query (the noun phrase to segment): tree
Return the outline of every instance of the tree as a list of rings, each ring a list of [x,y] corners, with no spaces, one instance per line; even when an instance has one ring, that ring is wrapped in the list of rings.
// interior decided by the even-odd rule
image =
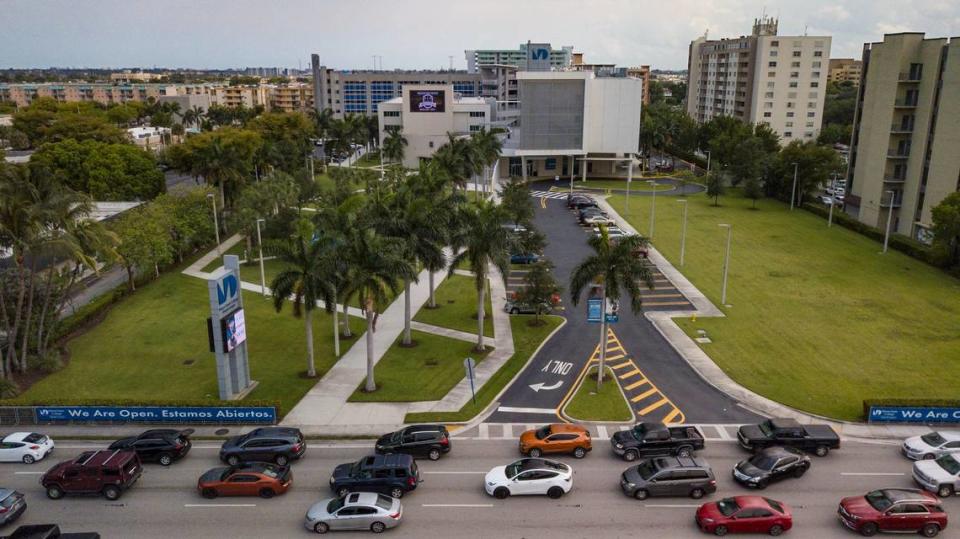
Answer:
[[[252,174],[254,157],[258,151],[262,142],[260,136],[254,131],[228,127],[190,137],[184,143],[170,148],[167,155],[175,169],[205,178],[206,183],[217,187],[220,193],[221,207],[228,207],[232,205],[234,196]]]
[[[292,295],[293,315],[299,319],[303,313],[307,345],[307,377],[316,377],[314,353],[312,315],[318,301],[323,300],[327,312],[332,312],[336,305],[336,294],[334,286],[336,275],[336,245],[327,238],[315,238],[313,226],[308,221],[304,220],[299,223],[297,234],[286,242],[279,242],[274,249],[279,260],[284,264],[284,269],[271,282],[274,307],[279,313]]]
[[[625,290],[630,299],[632,312],[639,313],[642,308],[640,282],[644,282],[651,291],[654,284],[652,271],[647,263],[634,253],[648,245],[647,239],[637,235],[626,236],[616,241],[610,239],[605,225],[600,225],[601,234],[589,237],[588,244],[595,252],[582,261],[573,269],[570,279],[570,291],[572,304],[577,307],[584,289],[592,283],[601,285],[601,299],[604,305],[608,300],[618,301]],[[603,336],[600,346],[606,346],[606,324],[604,316],[601,332]],[[598,392],[602,382],[603,364],[598,371]]]
[[[48,127],[42,130],[40,142],[59,142],[67,139],[84,140],[93,140],[108,143],[122,143],[127,142],[126,132],[110,124],[106,117],[81,114],[57,114],[57,120]]]
[[[504,208],[512,221],[516,225],[523,223],[529,223],[534,216],[535,211],[531,197],[526,185],[518,177],[512,177],[509,182],[502,187],[500,192],[501,198],[501,204]]]
[[[275,171],[264,177],[260,182],[248,185],[241,190],[235,202],[230,218],[231,228],[245,236],[247,252],[252,254],[252,239],[256,230],[256,220],[262,218],[267,220],[271,217],[280,213],[282,209],[296,205],[300,189],[293,177],[281,171]],[[248,256],[248,260],[252,260],[252,256]]]
[[[706,177],[706,195],[714,199],[714,206],[719,206],[719,197],[724,194],[725,188],[723,181],[722,176],[715,171],[711,171]]]
[[[848,145],[851,141],[852,133],[852,129],[851,125],[845,124],[829,124],[823,126],[817,139],[818,143],[823,145],[844,144]]]
[[[213,191],[207,187],[200,189],[191,189],[176,195],[164,194],[159,196],[152,202],[152,206],[163,216],[163,223],[170,238],[170,245],[177,260],[182,262],[186,254],[201,246],[211,244],[215,236],[212,224],[212,209],[206,196]]]
[[[150,200],[165,191],[165,180],[153,154],[130,144],[106,143],[93,140],[78,141],[73,139],[67,139],[61,142],[45,144],[31,156],[30,166],[46,168],[61,178],[67,186],[74,190],[90,194],[96,200],[109,201]]]
[[[167,226],[170,222],[161,211],[148,206],[135,208],[124,213],[115,220],[111,227],[119,239],[116,251],[128,275],[128,289],[133,292],[136,288],[136,275],[151,270],[159,277],[159,265],[173,262],[174,249]]]
[[[797,163],[797,203],[801,205],[807,194],[813,192],[821,185],[826,183],[831,173],[843,171],[843,164],[838,154],[831,147],[819,145],[814,140],[803,142],[796,140],[790,143],[781,151],[775,164],[775,175],[781,179],[777,184],[780,198],[784,200],[790,200],[793,183],[794,163]]]
[[[262,141],[260,151],[263,157],[261,162],[289,173],[306,168],[306,159],[312,152],[313,146],[311,139],[315,131],[315,127],[305,114],[298,112],[288,112],[286,113],[269,113],[263,114],[253,119],[247,124],[248,128],[259,134]]]
[[[537,326],[542,324],[541,317],[543,305],[552,305],[557,295],[561,293],[561,288],[552,274],[553,264],[544,258],[536,263],[532,265],[524,277],[524,287],[518,292],[518,299],[535,307],[535,319]]]
[[[756,209],[756,201],[763,196],[763,189],[759,178],[751,175],[743,184],[743,193],[745,197],[751,199],[753,204],[751,209]]]
[[[471,136],[471,142],[476,160],[482,170],[477,170],[483,174],[483,189],[485,193],[488,185],[492,186],[492,178],[488,181],[487,177],[490,169],[500,157],[502,150],[502,142],[499,136],[503,129],[495,128],[488,130],[482,126],[478,132],[474,132]]]
[[[402,134],[401,130],[397,128],[389,128],[381,150],[385,159],[389,162],[402,163],[405,153],[405,149],[408,144],[407,140]]]
[[[947,260],[947,265],[955,265],[960,264],[960,192],[955,192],[946,196],[938,205],[933,207],[931,211],[933,220],[934,246],[943,252]]]

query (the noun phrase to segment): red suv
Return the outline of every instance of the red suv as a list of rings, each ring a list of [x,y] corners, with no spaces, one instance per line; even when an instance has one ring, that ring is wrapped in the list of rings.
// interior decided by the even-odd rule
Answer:
[[[102,450],[84,452],[74,459],[60,462],[45,473],[40,480],[41,484],[46,490],[47,496],[52,499],[58,499],[67,494],[101,494],[110,500],[115,500],[138,480],[143,469],[135,451]]]
[[[898,488],[888,488],[872,491],[863,496],[847,497],[840,501],[837,515],[845,526],[866,536],[872,536],[878,532],[911,533],[919,532],[926,537],[935,537],[943,529],[947,528],[947,516],[938,497],[923,490]]]

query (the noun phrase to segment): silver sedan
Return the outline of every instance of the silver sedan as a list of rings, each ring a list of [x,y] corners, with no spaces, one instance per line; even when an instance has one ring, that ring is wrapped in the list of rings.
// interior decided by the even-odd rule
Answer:
[[[375,533],[380,533],[387,529],[398,526],[402,519],[402,507],[400,501],[382,494],[364,492],[349,493],[341,498],[326,499],[311,506],[305,517],[305,527],[310,530],[322,534],[332,530],[369,530]]]

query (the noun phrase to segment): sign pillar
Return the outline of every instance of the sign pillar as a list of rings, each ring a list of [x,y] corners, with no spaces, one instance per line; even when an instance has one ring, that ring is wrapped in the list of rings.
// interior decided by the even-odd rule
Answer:
[[[212,339],[217,368],[219,394],[220,400],[231,400],[243,398],[257,383],[250,381],[245,322],[240,281],[239,257],[235,255],[224,255],[224,266],[211,273],[211,277],[208,281],[208,288],[211,311]]]

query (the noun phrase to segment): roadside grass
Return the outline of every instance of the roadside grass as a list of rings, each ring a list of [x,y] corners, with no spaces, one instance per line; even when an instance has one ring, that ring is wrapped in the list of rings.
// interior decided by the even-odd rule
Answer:
[[[364,385],[363,381],[347,401],[351,402],[408,402],[440,400],[465,376],[464,359],[471,356],[479,365],[489,352],[479,353],[473,350],[476,344],[441,336],[412,330],[412,338],[418,345],[408,348],[401,347],[402,333],[377,364],[374,372],[378,390],[371,393],[363,391]]]
[[[574,181],[574,190],[588,190],[605,191],[609,189],[620,190],[627,190],[627,183],[626,179],[592,179],[588,178],[587,182],[583,182],[578,179]],[[671,190],[675,188],[674,184],[659,183],[654,187],[648,184],[647,181],[655,179],[659,182],[661,178],[640,178],[639,176],[634,178],[630,185],[631,192],[641,192],[666,191]],[[555,185],[549,190],[557,192],[569,192],[569,180],[564,185],[562,181]]]
[[[373,150],[362,156],[355,162],[350,165],[352,166],[363,167],[380,166],[379,150]]]
[[[419,322],[446,328],[458,330],[476,335],[479,323],[475,317],[477,310],[477,295],[473,278],[455,274],[445,279],[436,289],[435,293],[437,308],[433,309],[426,308],[426,303],[416,314],[413,319]],[[484,336],[493,337],[492,309],[488,283],[486,298],[484,325]]]
[[[546,316],[542,318],[545,324],[538,326],[530,326],[529,321],[533,319],[533,315],[510,316],[515,349],[515,353],[477,393],[475,403],[471,401],[457,412],[427,412],[406,414],[405,423],[432,422],[463,422],[471,419],[483,411],[500,392],[527,363],[533,353],[547,337],[565,320],[558,316]]]
[[[209,351],[206,324],[209,308],[206,283],[202,280],[171,272],[144,286],[112,308],[101,323],[66,343],[70,360],[63,369],[40,380],[17,398],[24,402],[50,400],[61,401],[66,397],[81,399],[198,400],[219,398],[214,357]],[[244,297],[251,375],[260,384],[247,398],[277,400],[282,403],[279,412],[282,416],[319,380],[300,376],[307,370],[304,322],[292,316],[289,305],[279,314],[274,311],[271,302],[246,291]],[[314,314],[314,342],[317,373],[321,377],[334,363],[332,317],[318,309]],[[359,334],[365,326],[360,318],[351,318],[351,326]],[[341,352],[345,354],[353,342],[341,342]]]
[[[633,414],[620,389],[616,378],[612,370],[608,368],[604,369],[606,382],[601,385],[600,393],[596,393],[596,379],[597,367],[593,366],[582,380],[579,388],[564,410],[567,416],[573,419],[584,421],[629,421],[633,419]]]
[[[672,199],[660,199],[656,213],[655,246],[719,307],[726,232],[718,223],[733,224],[727,301],[732,306],[721,308],[727,317],[675,320],[690,335],[703,328],[713,342],[699,346],[735,381],[762,395],[808,412],[845,420],[861,420],[863,399],[904,398],[955,398],[960,390],[960,280],[894,250],[881,255],[881,244],[842,227],[827,228],[824,219],[802,210],[790,211],[784,203],[767,199],[757,201],[757,210],[734,189],[715,208],[705,195],[689,196],[685,267],[679,268],[681,207]],[[632,199],[628,218],[640,233],[648,232],[650,197]],[[609,202],[623,215],[624,196],[613,196]]]

